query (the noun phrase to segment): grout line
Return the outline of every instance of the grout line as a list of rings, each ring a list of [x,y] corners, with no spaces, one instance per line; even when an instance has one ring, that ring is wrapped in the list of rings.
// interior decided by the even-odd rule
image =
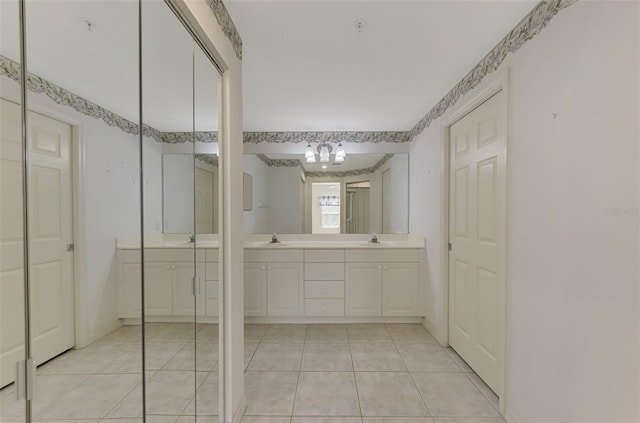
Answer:
[[[359,392],[357,379],[355,369],[355,365],[353,361],[353,357],[351,348],[351,344],[352,343],[348,342],[350,358],[351,358],[351,363],[353,372],[352,372],[354,380],[356,390],[356,394],[358,401],[358,405],[360,417],[361,421],[363,421],[363,417],[361,402]]]

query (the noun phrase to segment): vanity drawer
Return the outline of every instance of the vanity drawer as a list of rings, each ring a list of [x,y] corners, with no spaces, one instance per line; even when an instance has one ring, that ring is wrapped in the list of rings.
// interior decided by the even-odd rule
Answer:
[[[337,263],[344,262],[344,250],[327,250],[323,249],[321,250],[305,250],[304,255],[304,261],[310,263],[314,262],[321,263]]]
[[[256,249],[244,249],[244,262],[251,262],[263,263],[271,262],[269,263],[303,262],[303,250],[278,250]],[[277,246],[272,248],[278,248]]]
[[[344,316],[344,299],[305,299],[305,316]]]
[[[344,299],[344,281],[305,281],[305,298],[316,299]]]
[[[344,280],[344,263],[305,263],[305,280]]]
[[[206,263],[206,280],[209,281],[218,281],[219,279],[219,267],[218,263]]]
[[[219,314],[219,300],[217,299],[207,299],[206,302],[206,315],[208,316],[212,316],[217,317]]]
[[[218,299],[219,297],[219,282],[217,281],[207,281],[205,285],[206,286],[206,290],[205,294],[207,299]]]
[[[196,262],[205,262],[205,254],[204,250],[200,249],[195,250],[195,255],[193,248],[175,249],[159,248],[153,249],[145,249],[145,256],[144,258],[145,262],[193,262],[195,257]]]
[[[391,262],[420,262],[420,249],[379,249],[375,246],[375,250],[369,249],[346,250],[345,256],[347,262],[372,262],[376,263]]]

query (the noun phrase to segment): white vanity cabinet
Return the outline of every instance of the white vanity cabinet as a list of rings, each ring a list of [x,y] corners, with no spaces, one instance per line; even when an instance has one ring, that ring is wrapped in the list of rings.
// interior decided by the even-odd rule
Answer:
[[[305,308],[305,316],[315,317],[340,316],[345,316],[344,305],[345,292],[344,287],[345,272],[344,261],[344,250],[315,250],[311,249],[304,252],[305,279],[304,286]]]
[[[346,250],[345,311],[346,316],[378,316],[403,317],[420,316],[420,261],[419,250],[414,249],[372,250]]]
[[[303,250],[283,250],[245,249],[245,315],[254,317],[269,316],[300,316],[304,314],[303,280]]]
[[[196,250],[194,263],[194,251],[190,249],[146,249],[145,254],[145,315],[169,317],[174,316],[183,316],[205,315],[206,311],[205,289],[206,285],[205,279],[206,269],[204,250]],[[118,290],[119,306],[119,317],[137,319],[141,318],[141,292],[140,285],[142,264],[139,250],[120,250],[119,255],[121,273]],[[192,279],[194,273],[199,278],[200,292],[194,299]]]

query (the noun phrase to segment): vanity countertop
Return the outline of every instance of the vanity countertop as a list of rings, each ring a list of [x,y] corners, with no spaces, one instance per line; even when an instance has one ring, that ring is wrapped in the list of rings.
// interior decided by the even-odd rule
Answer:
[[[419,249],[425,247],[424,238],[409,236],[400,237],[394,236],[387,240],[382,235],[379,243],[372,243],[364,239],[337,239],[311,240],[308,236],[303,239],[283,239],[278,243],[272,243],[267,240],[248,239],[244,241],[244,249],[266,249],[270,250],[281,249]],[[177,249],[194,247],[194,243],[182,238],[178,239],[155,237],[145,241],[145,249],[159,249],[166,248]],[[137,239],[117,239],[117,249],[140,249],[140,244]],[[195,244],[196,249],[219,248],[219,240],[197,240]]]

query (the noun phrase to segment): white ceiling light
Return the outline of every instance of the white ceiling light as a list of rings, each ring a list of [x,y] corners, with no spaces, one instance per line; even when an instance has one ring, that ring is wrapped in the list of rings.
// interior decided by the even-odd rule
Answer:
[[[305,150],[305,158],[307,163],[313,163],[316,161],[315,156],[315,154],[312,147],[310,143],[309,142]]]
[[[344,148],[340,142],[337,147],[336,150],[335,157],[335,161],[343,162],[346,155]]]
[[[322,144],[320,151],[320,162],[327,163],[325,162],[329,162],[330,153],[329,150],[328,146],[326,144]]]

